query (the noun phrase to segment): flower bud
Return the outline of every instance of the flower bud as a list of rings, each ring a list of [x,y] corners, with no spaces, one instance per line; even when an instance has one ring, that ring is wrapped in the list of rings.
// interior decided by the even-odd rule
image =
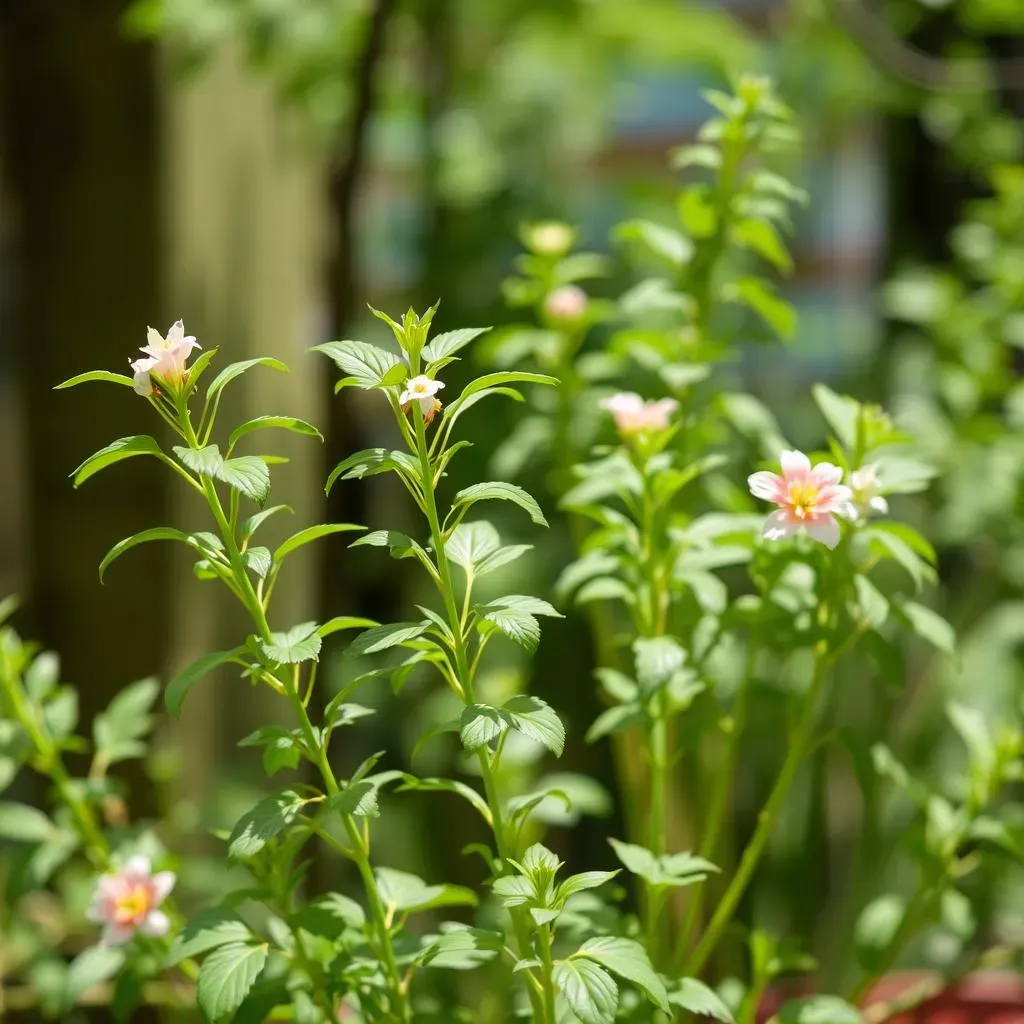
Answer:
[[[544,311],[549,318],[555,321],[572,322],[579,320],[586,312],[588,300],[586,293],[576,285],[564,285],[549,293],[546,297],[543,304]]]
[[[574,232],[570,226],[562,222],[548,221],[529,226],[524,230],[524,239],[527,246],[538,255],[553,257],[562,257],[571,249],[574,239]]]

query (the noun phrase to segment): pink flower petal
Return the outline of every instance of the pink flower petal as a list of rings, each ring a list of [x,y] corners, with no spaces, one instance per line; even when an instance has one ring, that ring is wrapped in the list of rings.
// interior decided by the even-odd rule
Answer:
[[[148,857],[141,855],[134,855],[127,860],[119,873],[121,880],[130,883],[141,881],[148,882],[151,874],[151,863]]]
[[[161,904],[174,887],[176,882],[176,876],[174,872],[170,871],[164,871],[154,874],[151,880],[151,888],[154,904]]]
[[[779,502],[785,497],[785,484],[782,478],[773,472],[761,471],[750,475],[748,479],[748,486],[750,491],[755,497],[774,502]]]
[[[825,461],[814,466],[812,474],[816,481],[822,486],[837,485],[842,478],[843,472],[841,468]]]
[[[797,451],[783,451],[780,458],[783,474],[787,479],[792,477],[798,479],[810,473],[811,469],[810,461],[804,453]]]
[[[762,534],[763,538],[769,540],[781,540],[794,535],[799,529],[799,522],[792,519],[786,510],[781,509],[772,513],[767,517]]]
[[[840,529],[838,523],[830,516],[819,516],[819,517],[805,521],[804,525],[808,534],[813,539],[823,544],[831,550],[835,548],[840,538]]]
[[[104,930],[101,940],[101,945],[106,946],[116,946],[123,945],[132,938],[135,930],[132,925],[119,925],[115,923],[110,923]]]
[[[162,936],[167,934],[170,929],[170,921],[167,915],[162,911],[158,909],[152,909],[147,915],[140,925],[138,929],[146,935],[155,936]]]

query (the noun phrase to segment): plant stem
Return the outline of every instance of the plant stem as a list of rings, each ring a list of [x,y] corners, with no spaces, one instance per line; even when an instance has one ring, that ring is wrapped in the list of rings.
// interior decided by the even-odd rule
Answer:
[[[699,856],[713,862],[716,854],[734,777],[740,738],[745,728],[756,650],[752,637],[747,650],[746,664],[734,704],[731,725],[726,740],[724,762],[715,773],[715,784],[699,848]],[[678,964],[683,961],[692,931],[700,917],[706,882],[696,888],[691,898],[685,919],[678,938],[673,962]]]
[[[76,790],[72,779],[65,768],[58,748],[37,720],[34,710],[25,699],[20,686],[5,658],[0,669],[0,682],[12,707],[13,716],[24,728],[37,752],[40,762],[40,772],[51,779],[63,804],[69,808],[77,824],[89,858],[95,867],[102,869],[108,865],[110,853],[109,846],[92,810]]]
[[[404,984],[398,967],[386,914],[369,858],[368,846],[352,814],[341,812],[341,818],[351,846],[351,856],[357,867],[364,887],[377,939],[383,969],[391,987],[393,1003],[392,1011],[396,1020],[404,1023],[412,1020]],[[264,607],[256,593],[247,571],[232,528],[228,521],[215,486],[209,477],[202,477],[202,484],[208,504],[220,530],[241,597],[261,638],[269,642],[272,634]],[[341,791],[328,760],[326,749],[320,744],[294,679],[289,679],[286,672],[285,678],[278,681],[292,706],[309,750],[314,756],[316,764],[329,797],[336,797]],[[199,444],[187,413],[184,408],[181,422],[190,447],[198,448]]]
[[[689,976],[699,972],[715,948],[724,930],[730,922],[759,862],[776,823],[779,813],[796,777],[797,772],[809,748],[820,694],[830,661],[823,649],[818,650],[812,680],[805,701],[802,715],[792,736],[783,766],[766,803],[760,814],[754,835],[744,851],[737,869],[699,943],[687,961],[684,973]]]
[[[437,585],[443,599],[454,643],[455,667],[464,702],[468,706],[476,701],[465,633],[465,625],[456,600],[450,564],[445,551],[445,540],[438,514],[433,482],[433,470],[426,441],[425,422],[418,405],[413,403],[416,451],[419,461],[424,493],[424,510],[428,523],[438,571]],[[492,819],[492,828],[502,873],[507,873],[509,860],[514,854],[510,847],[510,838],[506,833],[502,804],[488,747],[482,745],[477,752],[485,794]],[[549,1000],[554,1005],[553,983],[548,972],[543,985],[543,997],[531,987],[527,987],[535,1019],[556,1024],[554,1016],[549,1015],[547,1009]],[[532,948],[529,920],[523,908],[509,908],[520,959]]]
[[[544,924],[537,931],[539,952],[543,968],[543,997],[545,1020],[552,1024],[557,1024],[557,1017],[555,1005],[553,975],[553,963],[551,929],[549,924]]]

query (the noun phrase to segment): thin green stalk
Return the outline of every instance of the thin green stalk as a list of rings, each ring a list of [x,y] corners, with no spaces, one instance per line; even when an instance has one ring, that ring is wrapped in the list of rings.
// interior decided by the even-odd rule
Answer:
[[[468,705],[476,701],[465,633],[465,625],[456,600],[450,564],[444,546],[444,537],[439,518],[433,484],[433,471],[427,444],[424,419],[418,406],[414,402],[413,411],[416,451],[424,484],[424,511],[427,519],[437,565],[438,585],[445,607],[454,640],[455,667],[464,702]],[[503,810],[490,755],[486,747],[480,747],[477,752],[486,798],[492,819],[492,827],[502,872],[507,872],[509,860],[513,855],[504,821]],[[509,908],[520,958],[527,955],[532,946],[528,919],[523,908]],[[528,987],[535,1018],[556,1024],[554,1016],[549,1015],[546,1008],[550,997],[552,1006],[554,997],[551,978],[548,974],[542,987],[543,995]]]
[[[774,828],[780,811],[810,745],[819,698],[830,661],[825,650],[819,650],[811,683],[797,727],[789,742],[789,747],[782,768],[766,804],[760,813],[755,833],[744,851],[738,867],[700,941],[687,961],[684,973],[691,976],[699,972],[715,948],[724,930],[729,924],[758,864]]]
[[[715,786],[702,832],[699,856],[713,862],[716,855],[726,811],[731,793],[740,740],[745,727],[756,651],[752,638],[748,648],[745,668],[736,697],[731,720],[731,727],[727,736],[723,763],[715,772]],[[673,962],[677,964],[683,962],[693,929],[700,917],[706,885],[699,885],[693,892],[684,922],[679,934]]]
[[[393,990],[395,1019],[404,1023],[411,1020],[411,1012],[395,955],[386,912],[379,893],[369,858],[369,852],[358,824],[350,813],[341,813],[342,822],[352,847],[351,854],[362,880],[376,934],[383,970]],[[201,480],[208,504],[220,530],[243,603],[248,610],[262,639],[268,642],[271,638],[271,632],[264,607],[257,595],[247,571],[232,529],[225,514],[214,484],[207,476]],[[295,681],[287,679],[278,680],[295,713],[309,750],[314,753],[315,761],[329,797],[336,797],[341,792],[324,749],[319,742]],[[186,439],[191,447],[198,448],[199,444],[188,417],[187,408],[182,410],[182,424]]]
[[[542,982],[545,1019],[552,1024],[557,1024],[557,1017],[554,994],[552,942],[550,924],[544,924],[537,930],[540,957],[542,964]]]

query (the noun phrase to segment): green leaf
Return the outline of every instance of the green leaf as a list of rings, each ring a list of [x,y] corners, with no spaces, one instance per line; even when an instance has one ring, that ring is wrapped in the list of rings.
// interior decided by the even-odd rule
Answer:
[[[301,546],[326,536],[342,532],[361,531],[366,527],[353,524],[337,523],[339,524],[318,524],[299,531],[283,542],[274,553],[274,560],[277,564],[287,555]]]
[[[556,712],[542,700],[532,695],[516,695],[507,701],[502,710],[510,717],[513,728],[544,746],[558,757],[563,753],[565,737],[565,729]]]
[[[475,894],[470,890],[460,886],[444,884],[429,885],[413,874],[384,867],[375,870],[380,895],[389,911],[416,912],[443,906],[475,906],[478,902]]]
[[[464,389],[457,402],[461,402],[468,397],[484,390],[511,383],[531,383],[541,385],[558,385],[558,379],[548,375],[518,371],[500,371],[493,373],[487,374],[469,383]]]
[[[229,854],[233,857],[244,858],[252,856],[262,850],[269,840],[283,831],[292,823],[309,801],[293,790],[286,789],[263,799],[245,814],[236,824],[229,839]]]
[[[597,964],[587,959],[560,960],[554,966],[553,979],[566,1003],[577,1018],[584,1024],[613,1024],[618,1006],[618,987],[612,977]]]
[[[257,365],[263,365],[281,372],[288,372],[288,367],[278,359],[267,357],[261,357],[232,363],[223,368],[211,382],[207,390],[206,396],[207,402],[215,397],[228,383]]]
[[[214,907],[200,911],[175,937],[164,963],[165,968],[172,967],[186,959],[192,958],[224,944],[244,942],[253,938],[249,928],[234,911],[223,907]]]
[[[434,337],[422,350],[422,358],[429,364],[448,357],[460,350],[482,334],[492,329],[486,326],[485,328],[464,328],[440,334]]]
[[[338,463],[331,472],[325,485],[325,492],[329,494],[338,479],[357,479],[394,470],[401,471],[411,478],[418,480],[419,476],[417,463],[407,452],[393,451],[383,448],[373,448],[357,452]]]
[[[472,969],[494,958],[503,947],[503,937],[500,933],[449,923],[451,930],[432,938],[429,945],[420,954],[420,962],[425,966],[452,969]]]
[[[152,708],[159,691],[159,684],[155,679],[149,678],[131,684],[115,696],[105,711],[95,717],[93,723],[94,744],[109,765],[125,759],[145,755],[145,745],[138,741],[151,729],[153,723]]]
[[[735,244],[755,252],[785,274],[791,273],[793,268],[792,258],[773,226],[765,220],[745,219],[736,223],[732,229],[732,239]]]
[[[216,1022],[233,1013],[242,1003],[266,964],[269,949],[265,944],[231,943],[219,947],[206,957],[200,969],[197,987],[197,998],[200,1007],[210,1021]]]
[[[638,638],[633,645],[637,678],[642,693],[649,694],[667,685],[676,673],[682,669],[686,660],[686,651],[677,640],[668,636],[649,638]]]
[[[43,716],[45,725],[55,739],[62,740],[69,736],[74,730],[78,722],[78,694],[72,687],[62,687],[57,692],[55,696],[47,702],[43,710]]]
[[[130,388],[134,386],[134,379],[125,375],[103,370],[95,370],[79,374],[55,386],[53,390],[59,390],[69,388],[85,382],[100,381],[116,383]]]
[[[619,859],[627,869],[653,886],[670,887],[688,886],[704,880],[709,874],[718,872],[718,868],[711,862],[687,852],[657,856],[645,847],[610,838],[609,841]]]
[[[887,894],[875,898],[861,912],[856,923],[854,939],[858,963],[865,972],[873,973],[884,966],[886,953],[904,918],[906,907],[904,899],[896,894]]]
[[[503,634],[530,652],[535,651],[539,643],[541,634],[540,626],[535,616],[517,609],[498,608],[484,612],[480,624],[490,623]]]
[[[690,262],[694,254],[694,247],[692,242],[680,232],[648,220],[637,219],[620,223],[614,230],[614,235],[618,240],[639,242],[652,254],[666,261],[674,267],[680,268]]]
[[[247,542],[251,538],[262,523],[278,512],[282,511],[286,511],[290,513],[294,511],[290,506],[281,504],[260,511],[246,519],[242,526],[241,535],[243,542]]]
[[[270,489],[270,474],[269,467],[265,460],[257,456],[243,456],[224,460],[217,445],[213,444],[200,449],[193,449],[175,445],[173,451],[184,465],[200,475],[220,480],[260,505],[265,501]]]
[[[371,654],[398,646],[422,636],[427,627],[427,622],[419,623],[398,623],[376,626],[360,634],[349,646],[346,653],[352,656]]]
[[[477,564],[495,554],[501,547],[499,535],[493,526],[485,520],[467,523],[460,523],[445,541],[444,547],[447,557],[468,572],[473,572]]]
[[[740,278],[730,285],[725,297],[729,300],[745,305],[757,313],[774,332],[784,340],[791,339],[797,327],[797,315],[792,306],[773,292],[768,284],[757,278]]]
[[[55,826],[43,812],[32,806],[10,802],[0,802],[0,838],[30,843],[41,842],[52,838],[55,833]]]
[[[269,642],[261,642],[260,647],[267,660],[281,664],[296,664],[309,660],[317,660],[322,642],[317,623],[307,622],[295,626],[285,632],[273,632]]]
[[[110,565],[114,561],[127,551],[138,545],[157,540],[174,540],[189,544],[193,547],[197,546],[190,543],[189,536],[183,532],[174,528],[166,527],[156,527],[142,531],[120,541],[111,548],[104,557],[99,567],[99,577],[102,584],[105,571]]]
[[[396,366],[404,365],[399,356],[392,352],[362,341],[344,340],[317,345],[313,349],[330,357],[346,376],[342,383],[368,389],[384,386],[384,380]]]
[[[94,946],[85,949],[71,961],[65,978],[64,1007],[69,1010],[73,1007],[87,990],[114,977],[125,963],[125,951],[120,948]]]
[[[653,1004],[666,1013],[670,1012],[667,994],[663,983],[656,973],[643,946],[635,940],[611,936],[605,936],[588,940],[580,948],[577,955],[595,961],[615,974],[639,987]]]
[[[903,601],[898,606],[899,613],[905,617],[915,632],[923,639],[944,653],[952,655],[956,653],[956,636],[953,628],[947,620],[931,609],[914,601]]]
[[[948,719],[965,744],[973,762],[986,769],[990,769],[994,759],[994,747],[991,735],[983,714],[976,708],[950,701],[946,707]]]
[[[318,632],[322,638],[337,632],[352,629],[359,629],[378,626],[376,620],[350,616],[339,616],[333,618],[319,627]]]
[[[660,872],[657,856],[644,847],[610,838],[608,840],[620,862],[632,873],[637,875],[652,884],[658,884],[660,877]]]
[[[296,434],[315,437],[323,441],[323,436],[316,426],[297,417],[264,415],[249,420],[237,427],[229,436],[228,449],[233,449],[237,442],[244,436],[256,430],[272,428],[284,429]]]
[[[377,791],[379,787],[370,779],[363,779],[348,785],[339,793],[331,798],[329,802],[330,809],[342,814],[347,814],[366,817],[378,817],[380,813]]]
[[[812,387],[812,395],[819,409],[840,443],[849,453],[853,453],[857,446],[858,423],[860,419],[861,404],[849,396],[838,394],[819,382]]]
[[[315,898],[304,904],[294,919],[297,925],[312,934],[334,939],[347,928],[362,928],[367,921],[363,908],[354,900],[338,893],[328,893]]]
[[[266,547],[257,546],[248,548],[242,555],[245,566],[257,576],[262,579],[266,578],[272,567],[273,563],[270,551]]]
[[[198,659],[171,680],[165,692],[165,703],[168,710],[173,716],[178,717],[188,690],[216,667],[239,659],[247,650],[241,646],[232,649],[208,654]]]
[[[772,1024],[827,1024],[863,1024],[863,1018],[858,1009],[837,997],[823,995],[787,1002],[772,1019]]]
[[[486,500],[499,500],[510,501],[526,511],[534,523],[544,526],[548,524],[538,503],[529,493],[519,486],[501,481],[478,483],[459,491],[453,501],[453,508],[464,506],[468,507],[479,501]]]
[[[159,457],[163,455],[161,448],[155,439],[148,435],[135,435],[118,439],[89,457],[75,469],[71,475],[76,488],[98,472],[116,463],[128,458],[140,455],[150,455]]]
[[[615,870],[611,871],[590,871],[570,876],[558,886],[556,897],[557,901],[563,901],[579,892],[600,887],[618,875],[620,871]]]
[[[697,979],[684,978],[679,981],[679,986],[668,994],[669,1003],[693,1014],[697,1017],[711,1017],[726,1024],[734,1024],[734,1019],[728,1007],[714,991]]]
[[[478,704],[471,704],[464,709],[460,717],[460,736],[464,746],[471,751],[497,738],[511,726],[508,718],[498,709],[488,705]]]

